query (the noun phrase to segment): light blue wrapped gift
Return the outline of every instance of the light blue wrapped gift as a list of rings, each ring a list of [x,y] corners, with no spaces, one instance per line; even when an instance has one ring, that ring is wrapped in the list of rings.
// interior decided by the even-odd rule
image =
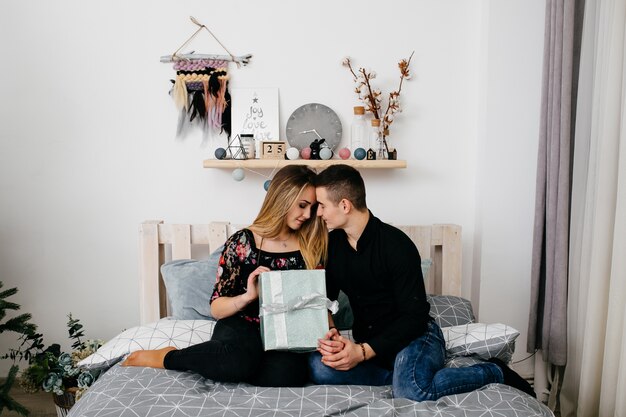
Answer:
[[[261,334],[265,350],[312,351],[316,349],[318,339],[322,338],[328,331],[328,309],[336,313],[337,307],[337,301],[331,301],[326,297],[325,276],[325,269],[310,270],[273,271],[262,273],[259,278],[259,293]]]

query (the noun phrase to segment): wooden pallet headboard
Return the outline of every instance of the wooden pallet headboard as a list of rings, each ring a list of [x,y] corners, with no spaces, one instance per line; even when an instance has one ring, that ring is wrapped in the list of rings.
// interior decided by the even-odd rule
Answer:
[[[205,224],[166,224],[161,221],[146,221],[140,225],[140,315],[141,323],[150,323],[168,315],[166,290],[160,272],[161,264],[171,260],[192,258],[192,245],[201,245],[202,255],[197,258],[206,258],[210,253],[223,244],[232,233],[240,228],[227,222],[213,222]],[[461,295],[461,260],[462,246],[460,225],[438,224],[430,226],[397,226],[407,234],[415,243],[423,259],[432,259],[433,263],[426,281],[427,292],[433,294]]]

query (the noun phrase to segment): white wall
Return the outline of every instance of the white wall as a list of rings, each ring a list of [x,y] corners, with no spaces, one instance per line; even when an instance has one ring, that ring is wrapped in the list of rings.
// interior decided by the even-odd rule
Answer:
[[[539,115],[543,35],[544,2],[507,2],[491,1],[485,17],[488,34],[483,45],[488,51],[485,55],[483,76],[480,83],[484,93],[480,98],[479,128],[476,199],[476,247],[474,272],[480,271],[480,286],[479,319],[484,322],[500,322],[509,324],[520,330],[514,361],[527,357],[526,348],[530,290],[530,273],[534,211]],[[527,360],[515,366],[521,374],[533,373],[533,360]]]
[[[354,98],[350,73],[340,63],[347,54],[359,65],[377,70],[379,87],[387,93],[397,85],[397,61],[415,51],[411,67],[415,78],[404,85],[401,97],[404,110],[392,127],[392,136],[407,170],[363,170],[368,189],[368,202],[375,215],[395,224],[449,222],[464,226],[464,294],[480,302],[480,319],[507,322],[523,332],[516,357],[524,357],[528,305],[530,258],[543,35],[543,2],[511,1],[399,1],[383,4],[377,1],[259,2],[78,1],[10,1],[0,3],[0,48],[2,52],[0,110],[0,280],[21,290],[15,298],[33,317],[48,342],[66,342],[66,313],[71,312],[85,324],[87,335],[106,339],[138,322],[137,226],[142,220],[158,218],[170,222],[199,222],[222,219],[243,223],[251,221],[263,197],[263,177],[250,172],[243,183],[233,182],[227,170],[202,169],[201,163],[226,139],[215,137],[203,148],[199,133],[183,141],[175,139],[176,113],[167,93],[173,73],[170,65],[159,63],[159,56],[174,52],[195,29],[188,19],[190,15],[205,23],[234,54],[253,53],[252,64],[242,69],[231,68],[231,86],[272,86],[280,88],[281,130],[289,114],[302,103],[321,102],[335,109],[348,132]],[[190,46],[200,53],[221,53],[220,46],[202,32]],[[5,334],[0,340],[0,353],[15,344]]]

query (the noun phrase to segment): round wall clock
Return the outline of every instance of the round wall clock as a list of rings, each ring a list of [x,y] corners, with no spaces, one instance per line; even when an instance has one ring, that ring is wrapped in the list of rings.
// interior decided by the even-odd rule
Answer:
[[[316,139],[323,138],[328,146],[334,151],[339,144],[342,137],[342,125],[340,119],[332,109],[325,105],[317,103],[309,103],[301,106],[294,111],[287,121],[286,128],[286,136],[290,146],[296,147],[300,150],[307,147]]]

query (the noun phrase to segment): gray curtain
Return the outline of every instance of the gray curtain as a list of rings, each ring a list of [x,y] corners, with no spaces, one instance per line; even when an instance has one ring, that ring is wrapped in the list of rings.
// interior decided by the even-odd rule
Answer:
[[[563,367],[567,360],[567,316],[568,253],[571,182],[571,160],[573,153],[573,133],[580,44],[580,30],[582,19],[582,2],[571,0],[546,0],[546,9],[542,96],[539,140],[531,278],[531,296],[527,351],[532,352],[542,348],[544,361]]]

